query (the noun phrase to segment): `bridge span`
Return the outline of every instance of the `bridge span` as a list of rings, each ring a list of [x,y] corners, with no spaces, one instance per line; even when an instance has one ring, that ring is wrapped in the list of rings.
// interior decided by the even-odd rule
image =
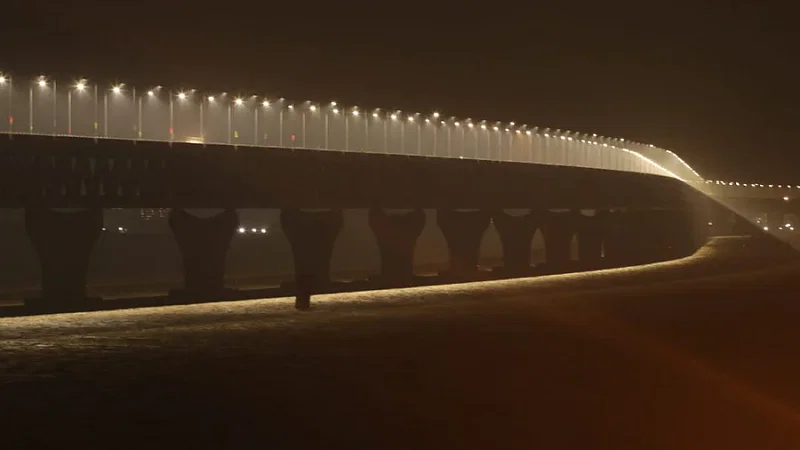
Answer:
[[[322,103],[156,88],[141,90],[120,84],[106,87],[82,81],[62,83],[42,77],[21,82],[2,74],[0,92],[10,121],[0,144],[0,206],[26,210],[26,231],[42,261],[42,299],[30,303],[43,310],[87,309],[86,272],[92,248],[103,226],[103,208],[171,208],[170,226],[183,256],[186,298],[223,297],[225,255],[239,224],[236,208],[280,208],[281,224],[293,250],[298,309],[308,308],[311,295],[329,284],[331,249],[342,227],[342,209],[365,208],[381,254],[380,288],[413,284],[413,249],[426,220],[422,209],[436,209],[436,221],[448,245],[450,265],[447,281],[475,280],[480,240],[492,222],[503,244],[503,273],[507,276],[529,275],[531,238],[541,229],[550,267],[568,267],[570,242],[577,237],[581,268],[620,266],[691,255],[707,238],[709,218],[727,210],[705,194],[711,186],[675,153],[649,145],[579,133],[478,120],[447,118],[437,112],[423,114]],[[739,233],[762,234],[760,228],[741,220],[732,220],[729,228]],[[192,208],[218,208],[220,214],[200,219],[186,211]]]

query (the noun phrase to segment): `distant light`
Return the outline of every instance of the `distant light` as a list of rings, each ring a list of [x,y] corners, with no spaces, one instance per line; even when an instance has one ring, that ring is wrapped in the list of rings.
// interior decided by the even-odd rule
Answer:
[[[426,118],[425,121],[425,123],[430,123],[430,119],[428,118]]]
[[[214,96],[208,96],[207,99],[210,102],[214,102],[215,100]]]
[[[268,107],[270,104],[271,103],[267,100],[264,100],[262,103],[262,104],[264,107]]]
[[[378,118],[379,116],[380,115],[376,112],[377,113],[373,113],[372,115],[374,118]]]
[[[360,114],[358,110],[353,110],[352,113],[353,116],[359,116],[359,114]]]
[[[246,233],[246,229],[244,227],[240,227],[239,229],[238,227],[238,231],[241,235],[242,234]]]
[[[338,108],[335,108],[331,111],[335,114],[338,114],[339,112]]]
[[[768,226],[764,226],[763,229],[765,231],[769,231],[769,227]]]
[[[526,133],[527,135],[531,135],[533,133],[529,130],[527,130]]]
[[[258,230],[255,228],[253,228],[250,230],[254,233],[256,233]]]
[[[42,79],[38,81],[39,88],[40,87],[46,87],[47,84],[45,80],[43,79]]]
[[[572,137],[568,137],[567,140],[569,141],[573,141],[573,138]]]
[[[290,105],[292,104],[288,105],[288,109],[292,110],[293,108],[294,110],[294,105]]]
[[[454,126],[458,127],[459,125],[460,127],[460,122],[456,121],[455,123],[454,121]]]
[[[499,128],[498,126],[494,126],[493,128],[496,132],[497,130],[498,132]]]
[[[783,199],[784,201],[788,201],[790,200],[788,196],[784,196]]]
[[[118,86],[114,86],[112,89],[112,90],[115,94],[119,94],[121,92],[121,88]]]
[[[515,124],[516,123],[512,121],[511,123],[510,121],[510,126],[514,126]]]
[[[76,84],[76,89],[79,91],[83,91],[85,88],[86,87],[84,82],[81,81]]]
[[[267,233],[267,229],[265,228],[261,228],[261,230],[260,230],[262,234],[266,234]]]
[[[442,124],[440,125],[446,125],[446,122],[444,121],[439,122]]]
[[[787,228],[791,228],[792,225],[790,223],[786,223],[785,226]]]
[[[439,118],[440,114],[438,112],[434,112],[433,115],[434,118]]]
[[[317,109],[315,105],[310,105],[309,108],[309,110],[313,112]]]
[[[186,98],[186,94],[182,92],[178,94],[178,98],[181,100],[185,100]]]
[[[509,128],[505,128],[506,133],[507,132],[510,131]]]
[[[393,114],[390,116],[392,120],[396,120],[397,119],[397,115],[395,114]]]
[[[713,223],[712,222],[708,222],[709,227],[710,226],[713,226]]]
[[[330,104],[330,105],[335,107],[336,105],[337,107],[337,103],[336,101],[332,101]]]
[[[238,105],[242,105],[243,103],[243,99],[239,98],[236,98],[235,100],[235,104]]]
[[[487,128],[485,124],[483,124],[480,126],[482,127],[480,128],[485,130]]]
[[[147,92],[147,95],[152,97],[153,95],[154,97],[154,92],[151,90]]]
[[[468,123],[468,127],[471,128],[475,127],[474,126],[474,124],[472,123]]]
[[[409,122],[414,122],[414,120],[415,120],[413,116],[409,116],[408,119]]]
[[[118,231],[122,231],[125,229],[122,227],[118,227]]]
[[[517,133],[518,134],[522,133],[521,132],[521,130],[518,129],[514,131]]]
[[[566,138],[566,137],[562,135],[561,137],[560,135],[560,139],[562,140],[565,140]]]
[[[0,75],[0,84],[5,84],[7,80],[5,76]]]

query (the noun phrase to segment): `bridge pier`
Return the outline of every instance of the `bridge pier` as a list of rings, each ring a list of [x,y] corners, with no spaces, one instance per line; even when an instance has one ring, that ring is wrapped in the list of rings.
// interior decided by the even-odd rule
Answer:
[[[334,245],[343,225],[342,210],[306,211],[295,209],[282,209],[280,219],[283,231],[289,241],[293,253],[294,261],[296,290],[295,299],[295,307],[299,310],[306,310],[310,308],[310,301],[311,295],[317,292],[319,288],[330,283],[330,272],[331,258]]]
[[[381,262],[381,281],[383,285],[395,287],[407,285],[413,280],[414,253],[417,241],[425,225],[426,219],[424,211],[419,209],[399,214],[390,214],[380,208],[371,208],[369,212],[369,224],[376,238],[379,249]]]
[[[467,280],[477,275],[481,244],[483,236],[490,223],[491,216],[487,212],[475,210],[465,211],[439,209],[437,213],[437,223],[445,238],[448,247],[449,263],[449,269],[444,275],[459,280]]]
[[[576,232],[578,243],[578,258],[581,266],[585,268],[596,268],[601,264],[603,256],[604,226],[608,211],[602,210],[596,210],[593,216],[579,214],[577,217]]]
[[[519,276],[528,275],[532,272],[531,261],[531,247],[532,239],[539,225],[540,217],[532,211],[522,215],[510,215],[501,209],[493,215],[493,222],[501,240],[503,252],[503,267],[496,269],[507,276]]]
[[[227,297],[224,278],[226,256],[239,223],[238,212],[234,209],[226,209],[215,216],[202,218],[193,216],[183,209],[171,209],[168,222],[174,238],[180,250],[184,274],[184,289],[170,291],[170,296],[189,300],[198,299],[217,299]]]
[[[545,255],[546,261],[545,265],[548,271],[561,271],[569,268],[571,261],[570,255],[572,238],[574,234],[575,223],[575,213],[571,211],[569,212],[548,212],[545,216],[542,227],[542,232],[545,243]]]
[[[41,298],[26,300],[26,306],[38,311],[49,312],[86,310],[93,303],[101,300],[87,298],[87,281],[88,265],[94,245],[102,232],[103,220],[103,210],[98,208],[79,211],[59,211],[37,208],[27,208],[25,212],[25,224],[26,232],[39,257],[41,270]]]

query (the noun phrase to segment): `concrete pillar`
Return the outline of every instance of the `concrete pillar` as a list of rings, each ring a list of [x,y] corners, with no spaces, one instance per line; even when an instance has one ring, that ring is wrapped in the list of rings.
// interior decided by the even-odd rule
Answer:
[[[238,212],[234,209],[226,209],[217,215],[209,217],[195,217],[183,209],[171,209],[168,222],[181,254],[184,276],[184,290],[175,290],[170,292],[170,296],[188,300],[195,299],[217,299],[224,298],[227,292],[224,285],[226,255],[230,247],[231,241],[239,225]]]
[[[86,285],[89,260],[95,243],[102,231],[103,223],[103,212],[100,208],[77,211],[62,212],[45,209],[30,208],[25,210],[25,224],[26,232],[39,257],[41,269],[42,298],[26,300],[26,306],[42,312],[70,311],[85,310],[94,303],[87,295]]]
[[[480,248],[483,235],[489,225],[491,217],[489,213],[482,211],[437,210],[437,223],[445,238],[448,248],[450,268],[446,275],[460,280],[474,278],[477,274]]]
[[[575,231],[575,224],[576,218],[574,212],[548,212],[543,219],[542,232],[545,243],[545,255],[546,261],[545,265],[549,271],[558,271],[566,269],[570,264],[571,260],[570,255],[571,251],[572,238]]]
[[[413,279],[414,254],[417,241],[425,225],[426,219],[424,211],[420,209],[398,214],[390,214],[380,208],[371,208],[369,212],[369,224],[376,238],[379,249],[381,261],[381,282],[387,286],[401,286],[408,285]]]
[[[289,241],[293,253],[294,261],[296,290],[295,307],[300,310],[306,310],[310,308],[310,296],[315,293],[322,287],[330,283],[330,272],[331,258],[334,245],[343,225],[342,210],[305,211],[296,209],[282,209],[280,219],[283,231]]]
[[[513,216],[501,210],[493,214],[493,222],[500,238],[503,250],[503,267],[497,269],[505,275],[518,276],[529,274],[531,270],[531,244],[533,236],[539,226],[540,216],[532,212],[523,215]]]
[[[604,230],[604,223],[609,211],[596,211],[593,216],[581,215],[576,215],[576,233],[578,241],[578,259],[582,267],[596,267],[600,265],[602,261]]]

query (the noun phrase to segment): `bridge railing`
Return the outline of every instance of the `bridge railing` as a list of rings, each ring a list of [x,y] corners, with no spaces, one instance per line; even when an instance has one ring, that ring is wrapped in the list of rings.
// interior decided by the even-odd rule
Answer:
[[[190,90],[182,91],[163,88],[141,89],[124,85],[104,86],[79,81],[68,83],[43,78],[18,80],[0,74],[0,113],[9,119],[5,127],[0,126],[0,133],[22,133],[84,137],[257,146],[339,151],[350,151],[562,165],[637,172],[676,177],[686,180],[703,179],[674,153],[647,145],[583,134],[494,122],[442,117],[439,113],[421,114],[344,106],[336,103],[290,102],[284,99],[271,100],[260,97],[239,97],[228,94],[211,94]]]

